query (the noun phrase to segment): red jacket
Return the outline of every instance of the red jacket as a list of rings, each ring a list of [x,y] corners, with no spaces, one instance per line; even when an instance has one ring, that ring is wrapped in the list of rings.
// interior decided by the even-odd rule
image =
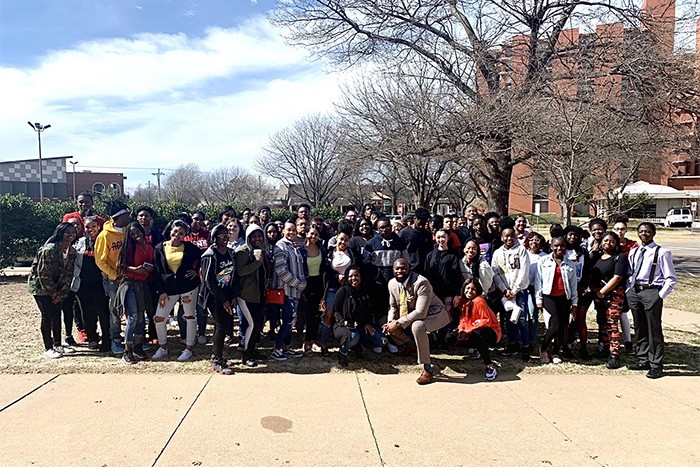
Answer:
[[[461,332],[470,333],[476,329],[484,327],[489,327],[495,331],[497,338],[496,342],[500,341],[502,334],[500,324],[497,318],[486,302],[483,296],[479,296],[471,301],[467,301],[460,305],[460,319],[458,329]]]

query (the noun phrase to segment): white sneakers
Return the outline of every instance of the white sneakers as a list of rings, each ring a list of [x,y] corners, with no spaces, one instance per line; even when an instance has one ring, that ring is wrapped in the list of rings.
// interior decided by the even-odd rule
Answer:
[[[58,345],[60,346],[55,346],[54,349],[55,351],[61,354],[71,354],[76,352],[74,348],[68,346],[62,345]]]
[[[162,347],[159,347],[158,349],[151,358],[154,360],[158,360],[164,358],[168,355],[168,350]]]
[[[59,358],[63,356],[63,354],[55,349],[52,348],[45,351],[44,354],[46,357],[54,359]]]
[[[193,355],[192,351],[188,349],[184,349],[180,355],[177,360],[181,362],[187,361],[191,359],[192,359]]]
[[[184,349],[177,359],[177,361],[183,362],[193,359],[193,352],[188,349]],[[168,350],[160,346],[151,358],[154,360],[159,360],[165,358],[168,354]]]

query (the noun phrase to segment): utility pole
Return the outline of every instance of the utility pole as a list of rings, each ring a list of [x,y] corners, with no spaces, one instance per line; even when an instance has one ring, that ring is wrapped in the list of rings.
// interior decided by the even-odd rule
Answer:
[[[157,184],[158,200],[161,200],[161,177],[163,174],[159,168],[158,168],[156,173],[152,173],[152,175],[156,176],[157,180]]]
[[[73,172],[73,179],[72,183],[73,197],[75,201],[76,197],[76,182],[75,178],[76,174],[76,166],[78,163],[78,161],[68,161],[72,164]]]

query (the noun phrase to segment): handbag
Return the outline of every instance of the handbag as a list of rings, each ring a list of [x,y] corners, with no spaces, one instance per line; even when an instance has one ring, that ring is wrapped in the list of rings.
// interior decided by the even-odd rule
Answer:
[[[275,305],[283,305],[285,296],[284,289],[267,289],[265,292],[265,303]]]

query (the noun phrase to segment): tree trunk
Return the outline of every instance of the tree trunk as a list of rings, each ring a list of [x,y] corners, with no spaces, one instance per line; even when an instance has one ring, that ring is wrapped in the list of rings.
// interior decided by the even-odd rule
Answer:
[[[572,218],[571,214],[573,210],[573,203],[568,202],[560,200],[561,212],[562,219],[565,224],[563,225],[567,226],[571,225],[571,218]]]
[[[492,147],[483,154],[484,160],[478,164],[482,166],[479,170],[483,174],[480,178],[482,182],[482,191],[486,196],[486,200],[488,204],[488,209],[506,216],[509,212],[509,197],[513,167],[512,164],[512,141],[506,137],[495,140],[491,139]]]
[[[493,173],[493,175],[489,181],[488,185],[484,187],[487,197],[488,209],[496,212],[500,214],[507,215],[509,211],[509,195],[512,172],[512,166],[504,164],[499,171]]]

